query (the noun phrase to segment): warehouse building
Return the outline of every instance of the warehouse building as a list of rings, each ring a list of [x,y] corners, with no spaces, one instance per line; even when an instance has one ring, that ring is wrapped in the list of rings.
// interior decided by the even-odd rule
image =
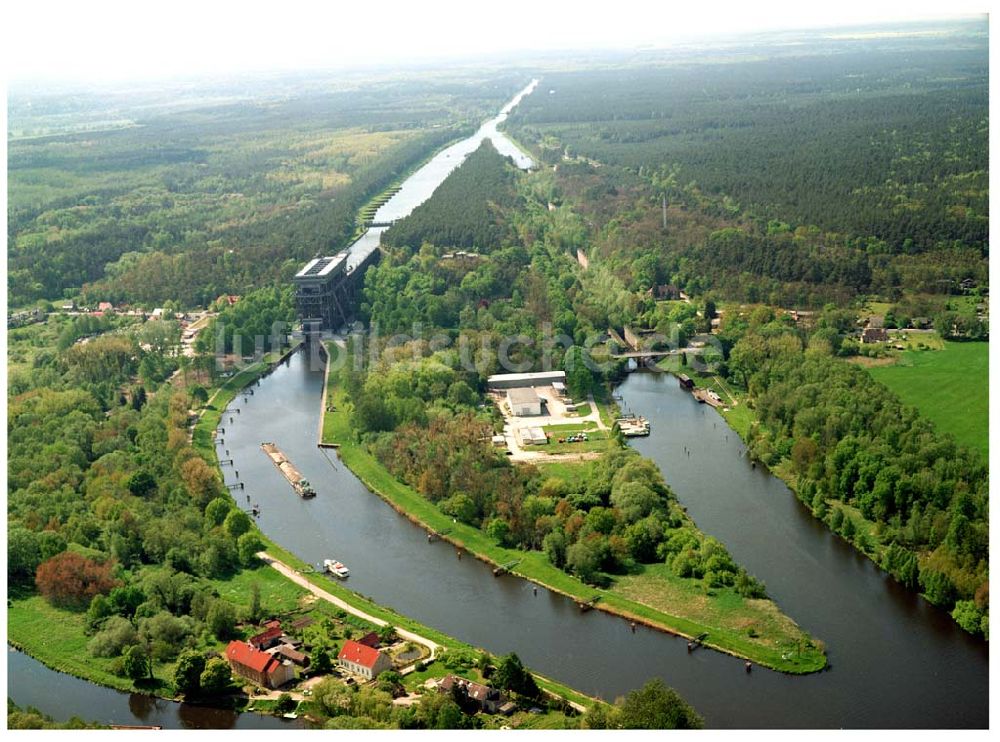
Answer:
[[[550,386],[556,383],[566,384],[566,375],[564,371],[548,371],[545,372],[502,374],[491,375],[487,380],[487,386],[490,391],[497,391],[518,388],[528,388],[538,386]]]
[[[507,399],[512,415],[521,417],[532,416],[538,416],[542,414],[542,400],[533,388],[528,387],[526,388],[512,388],[507,391]]]

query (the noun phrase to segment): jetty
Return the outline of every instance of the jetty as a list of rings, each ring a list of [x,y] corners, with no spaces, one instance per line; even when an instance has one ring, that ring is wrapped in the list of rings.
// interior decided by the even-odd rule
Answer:
[[[615,423],[619,428],[625,437],[637,437],[650,435],[650,423],[644,416],[630,416],[622,417],[615,420]]]
[[[701,403],[705,403],[715,407],[723,407],[725,404],[719,395],[714,390],[702,388],[693,389],[693,396]]]
[[[295,492],[301,497],[306,498],[314,497],[316,493],[309,483],[274,443],[266,442],[261,444],[262,449],[275,465],[290,484]]]

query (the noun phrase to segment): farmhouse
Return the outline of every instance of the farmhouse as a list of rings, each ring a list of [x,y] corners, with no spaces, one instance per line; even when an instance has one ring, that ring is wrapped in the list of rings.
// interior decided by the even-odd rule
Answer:
[[[294,669],[292,662],[278,658],[255,648],[248,643],[234,640],[229,643],[226,650],[227,659],[233,672],[261,686],[269,688],[277,688],[294,679]]]
[[[438,691],[442,693],[456,693],[474,704],[480,710],[486,713],[492,714],[502,710],[506,712],[505,707],[509,705],[501,692],[497,689],[453,675],[448,675],[439,682]],[[509,711],[513,711],[512,705]]]
[[[339,666],[354,674],[369,680],[373,679],[383,672],[391,669],[391,661],[387,655],[376,649],[351,640],[347,640],[338,656],[338,662]]]
[[[268,652],[273,656],[288,660],[297,665],[304,667],[308,666],[310,662],[308,656],[288,644],[282,644]]]
[[[862,344],[884,342],[888,340],[888,336],[886,330],[882,328],[869,327],[862,331],[861,340]]]
[[[256,649],[261,650],[266,650],[280,643],[283,632],[279,624],[276,626],[270,626],[264,631],[250,638],[247,642]]]
[[[542,403],[540,398],[536,391],[530,387],[525,388],[512,388],[507,390],[507,399],[511,412],[515,416],[538,416],[542,414]]]
[[[372,631],[358,639],[356,643],[379,650],[381,643],[378,635],[376,632]]]

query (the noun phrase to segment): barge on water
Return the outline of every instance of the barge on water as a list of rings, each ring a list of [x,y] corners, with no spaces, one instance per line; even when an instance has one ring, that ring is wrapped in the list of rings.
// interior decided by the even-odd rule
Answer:
[[[300,497],[307,498],[315,497],[316,493],[309,483],[293,465],[275,444],[268,442],[260,444],[263,450],[283,475]]]

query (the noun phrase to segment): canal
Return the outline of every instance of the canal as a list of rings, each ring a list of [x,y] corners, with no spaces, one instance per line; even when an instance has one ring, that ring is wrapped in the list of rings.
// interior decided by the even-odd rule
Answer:
[[[235,464],[223,468],[228,482],[246,481],[248,491],[237,495],[243,506],[260,503],[259,526],[270,537],[317,567],[326,557],[341,560],[352,570],[348,585],[358,592],[455,637],[498,654],[515,650],[530,667],[583,691],[610,700],[657,676],[678,690],[715,727],[983,727],[988,723],[988,655],[985,643],[963,633],[946,614],[898,586],[815,521],[779,480],[746,462],[739,439],[714,410],[698,404],[668,375],[634,374],[618,389],[628,407],[649,417],[654,435],[634,445],[656,462],[701,529],[725,542],[737,560],[763,580],[781,608],[828,646],[831,670],[802,678],[759,669],[747,675],[740,660],[712,651],[687,652],[685,641],[642,627],[633,635],[625,621],[596,610],[582,615],[572,601],[513,577],[494,578],[486,565],[473,559],[457,559],[455,549],[444,542],[428,543],[424,533],[373,494],[330,451],[316,447],[323,382],[322,363],[303,352],[295,355],[254,388],[254,394],[237,397],[224,417],[219,454],[227,451]],[[311,501],[298,498],[259,446],[265,440],[276,442],[319,493]]]
[[[831,670],[799,678],[759,669],[747,675],[740,660],[712,651],[687,652],[684,640],[641,627],[633,634],[625,621],[598,611],[581,614],[573,602],[512,576],[493,578],[489,567],[473,559],[460,559],[446,542],[427,543],[425,533],[368,491],[332,452],[316,447],[323,383],[322,363],[298,352],[246,395],[238,395],[222,419],[219,452],[234,462],[223,469],[227,483],[245,482],[248,490],[235,493],[243,508],[259,503],[261,531],[317,567],[326,557],[343,561],[351,568],[350,588],[421,622],[497,654],[515,651],[530,667],[592,695],[611,700],[657,676],[676,689],[715,727],[867,728],[984,727],[988,724],[988,654],[985,643],[964,634],[947,615],[900,587],[815,521],[778,479],[747,464],[739,438],[712,409],[697,404],[669,375],[633,374],[618,390],[627,405],[651,419],[653,435],[634,444],[639,451],[653,459],[701,529],[723,541],[738,561],[763,580],[782,609],[828,646]],[[8,652],[9,695],[21,706],[32,705],[61,720],[75,714],[87,720],[194,728],[278,728],[286,722],[120,693],[51,671],[19,652]],[[475,135],[446,149],[417,171],[376,215],[377,222],[408,215],[485,137],[523,168],[532,164],[496,127],[522,96],[534,90],[535,80]],[[259,446],[264,440],[276,442],[319,493],[311,501],[298,498]],[[372,229],[352,246],[349,263],[355,265],[378,244],[382,229]]]

